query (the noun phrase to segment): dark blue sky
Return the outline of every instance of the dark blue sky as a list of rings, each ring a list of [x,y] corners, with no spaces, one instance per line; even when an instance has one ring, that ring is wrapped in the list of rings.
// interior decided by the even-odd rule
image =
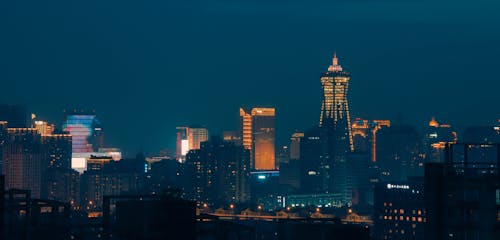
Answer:
[[[331,56],[336,49],[342,65],[352,73],[350,99],[352,117],[395,119],[418,126],[424,126],[432,115],[461,129],[469,125],[492,124],[499,118],[500,60],[500,2],[493,0],[434,0],[342,0],[336,1],[234,0],[134,1],[102,0],[70,1],[66,0],[44,1],[17,0],[0,2],[0,103],[24,104],[40,116],[57,123],[62,121],[62,109],[78,107],[96,110],[104,125],[110,143],[133,152],[139,150],[153,151],[174,146],[175,125],[204,124],[214,133],[238,128],[238,106],[275,106],[277,110],[277,130],[280,143],[284,143],[293,130],[306,128],[318,122],[321,97],[319,76],[329,65]]]

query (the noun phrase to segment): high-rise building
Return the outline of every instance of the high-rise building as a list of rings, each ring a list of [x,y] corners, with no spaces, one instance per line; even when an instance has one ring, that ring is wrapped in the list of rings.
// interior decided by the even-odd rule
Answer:
[[[104,147],[103,144],[103,130],[100,122],[94,113],[75,112],[67,113],[66,120],[63,124],[63,131],[68,132],[72,135],[72,168],[83,173],[87,166],[86,162],[90,156],[100,148]]]
[[[206,128],[197,126],[188,127],[186,126],[176,127],[177,132],[176,141],[176,157],[177,161],[181,162],[185,162],[186,154],[191,150],[200,149],[200,144],[203,142],[208,141],[209,137],[208,131]]]
[[[276,152],[275,151],[275,108],[253,108],[250,112],[246,112],[243,108],[240,108],[242,139],[243,146],[250,151],[251,157],[251,168],[257,170],[272,170],[276,168],[275,163]]]
[[[2,170],[2,174],[6,176],[5,179],[6,188],[26,189],[31,191],[31,196],[35,198],[40,198],[41,194],[42,175],[42,171],[44,160],[40,136],[35,128],[8,128],[6,138],[2,152],[3,157]]]
[[[330,169],[331,163],[331,148],[332,150],[328,129],[327,129],[316,126],[304,132],[304,136],[300,141],[300,188],[302,193],[326,193],[330,192],[331,182],[331,173]]]
[[[203,203],[218,204],[227,204],[248,201],[250,197],[249,193],[248,180],[250,170],[249,167],[249,151],[244,149],[243,147],[232,142],[227,142],[217,137],[213,137],[210,141],[202,142],[200,150],[191,150],[186,157],[187,171],[186,175],[190,176],[189,183],[191,183],[189,197],[195,200]]]
[[[36,129],[40,135],[44,136],[45,135],[50,135],[54,133],[55,127],[53,124],[49,124],[48,122],[44,121],[36,120],[33,125],[32,127]]]
[[[332,64],[329,66],[328,71],[321,76],[321,80],[323,95],[319,125],[321,127],[333,128],[337,143],[335,151],[341,154],[343,154],[354,150],[351,129],[351,124],[349,110],[348,97],[347,99],[350,77],[350,73],[342,69],[341,65],[338,64],[338,59],[334,53]]]
[[[42,176],[42,183],[41,196],[45,199],[55,200],[64,202],[77,201],[76,197],[72,195],[71,191],[72,187],[72,176],[73,172],[71,168],[72,148],[72,136],[68,134],[45,134],[41,137],[43,148],[44,162],[42,168],[43,173]]]
[[[386,127],[390,127],[391,123],[390,120],[368,120],[357,118],[352,122],[351,129],[352,127],[353,142],[355,152],[365,152],[369,153],[371,158],[372,162],[376,162],[377,133],[381,128]]]
[[[3,158],[3,147],[7,138],[7,122],[5,121],[0,121],[0,172],[2,172]]]
[[[500,173],[499,169],[500,163],[500,146],[496,144],[477,143],[473,144],[447,144],[444,163],[426,163],[425,168],[425,207],[426,211],[425,234],[425,239],[431,240],[446,239],[478,239],[487,240],[500,239]]]
[[[81,175],[81,197],[82,207],[89,212],[102,212],[103,196],[113,196],[127,194],[139,194],[143,187],[145,162],[145,158],[139,153],[136,158],[128,159],[123,159],[119,161],[114,161],[112,157],[102,156],[93,156],[89,158],[87,170]]]
[[[300,147],[301,139],[304,137],[304,133],[300,132],[293,133],[290,139],[290,160],[296,160],[300,159]]]
[[[346,70],[345,72],[338,63],[338,59],[334,53],[333,60],[327,71],[323,73],[320,80],[322,85],[323,95],[319,125],[320,128],[325,129],[328,134],[328,152],[327,156],[331,159],[322,159],[328,163],[322,166],[327,168],[328,175],[322,176],[329,178],[328,191],[344,195],[344,201],[348,204],[351,200],[351,195],[348,176],[348,156],[354,149],[351,128],[351,124],[348,100],[348,94],[350,75]]]
[[[395,125],[390,127],[386,127],[379,130],[377,134],[376,163],[380,172],[380,179],[383,181],[404,181],[410,176],[423,176],[423,162],[424,156],[422,149],[422,139],[414,127],[407,125]]]
[[[281,185],[287,186],[295,190],[299,190],[300,188],[301,171],[300,158],[300,153],[301,141],[305,133],[297,132],[291,135],[290,142],[290,146],[288,149],[288,153],[286,156],[287,162],[280,160],[279,166],[280,164],[279,172],[280,170],[279,180]]]

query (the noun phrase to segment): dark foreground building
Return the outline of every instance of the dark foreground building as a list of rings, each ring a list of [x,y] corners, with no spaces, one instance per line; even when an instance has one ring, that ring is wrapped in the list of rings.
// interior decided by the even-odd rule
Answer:
[[[411,178],[406,181],[385,182],[379,183],[375,186],[374,211],[374,239],[423,239],[424,233],[425,212],[424,207],[424,185],[423,178]]]
[[[115,222],[107,222],[110,218],[105,217],[105,227],[110,227],[111,236],[115,235],[121,240],[160,240],[169,239],[174,240],[178,239],[187,240],[192,240],[196,239],[196,207],[195,202],[188,201],[176,198],[165,197],[157,198],[140,197],[127,199],[123,196],[115,198],[117,199],[114,217]],[[114,198],[106,198],[111,200]]]
[[[425,203],[427,219],[425,227],[425,240],[456,239],[476,239],[487,240],[500,239],[500,177],[499,173],[500,157],[500,144],[453,144],[446,147],[446,163],[430,163],[425,166]]]

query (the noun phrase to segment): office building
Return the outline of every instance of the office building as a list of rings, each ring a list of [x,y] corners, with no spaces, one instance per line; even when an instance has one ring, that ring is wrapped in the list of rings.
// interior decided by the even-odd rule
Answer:
[[[300,159],[300,145],[301,141],[304,136],[304,133],[302,132],[296,132],[291,136],[290,141],[290,159],[291,161]]]
[[[242,108],[240,108],[241,126],[242,126],[241,133],[243,146],[250,151],[252,161],[251,162],[251,168],[257,170],[274,170],[276,167],[275,159],[276,155],[275,148],[275,108],[253,108],[249,113]]]
[[[2,151],[2,174],[5,175],[5,180],[6,188],[9,189],[13,188],[31,190],[31,196],[35,198],[40,198],[41,194],[42,174],[44,159],[41,137],[34,128],[7,128],[7,134]]]
[[[186,126],[176,127],[177,132],[176,141],[176,155],[177,161],[181,162],[181,163],[185,161],[186,155],[190,150],[200,149],[200,144],[203,142],[208,141],[209,137],[209,134],[207,129],[203,127],[196,126],[188,127]]]
[[[496,144],[477,143],[477,144],[465,143],[467,144],[447,144],[445,151],[445,163],[427,163],[425,167],[425,206],[426,210],[425,239],[429,240],[454,239],[476,239],[487,240],[500,239],[500,176],[499,172],[500,160],[500,146]]]
[[[103,147],[104,138],[103,130],[99,121],[94,112],[88,113],[81,111],[75,111],[71,112],[67,112],[66,119],[63,125],[63,131],[68,132],[72,137],[72,168],[82,173],[86,169],[87,163],[86,164],[87,159],[101,148]]]
[[[189,198],[202,203],[217,204],[226,204],[241,202],[247,202],[250,198],[249,185],[248,179],[250,170],[249,163],[249,152],[242,147],[231,142],[226,142],[218,137],[213,137],[210,141],[202,142],[199,150],[192,150],[187,154],[186,161],[186,175],[191,177],[188,182],[192,184],[189,190]]]
[[[377,184],[375,189],[374,210],[374,232],[373,230],[374,239],[424,239],[424,224],[426,220],[425,216],[426,212],[424,206],[424,185],[423,178],[411,178],[405,181],[399,181],[381,182]]]
[[[81,176],[81,204],[84,211],[91,212],[102,212],[103,196],[113,196],[125,194],[137,194],[141,193],[144,186],[144,171],[146,163],[143,155],[139,154],[134,158],[128,159],[122,159],[119,161],[114,161],[112,157],[104,156],[93,156],[89,158],[87,164],[88,164],[87,169]]]
[[[72,153],[72,136],[68,134],[52,134],[42,135],[41,138],[43,149],[44,162],[42,168],[43,173],[42,176],[42,183],[41,196],[45,199],[55,200],[64,202],[77,201],[74,196],[71,195],[72,173],[71,163]]]
[[[369,153],[371,158],[372,162],[376,162],[377,142],[377,133],[381,128],[386,127],[390,127],[391,123],[390,120],[369,120],[357,118],[352,122],[351,129],[352,127],[353,142],[355,152],[365,152]]]
[[[250,182],[250,188],[251,202],[259,205],[265,209],[278,209],[282,207],[282,197],[280,193],[280,171],[273,170],[269,171],[256,171],[250,172],[249,176]]]

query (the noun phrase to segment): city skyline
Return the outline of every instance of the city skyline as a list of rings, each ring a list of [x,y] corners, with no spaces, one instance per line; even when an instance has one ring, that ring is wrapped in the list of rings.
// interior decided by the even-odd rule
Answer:
[[[1,38],[2,87],[10,90],[0,96],[0,103],[24,105],[44,119],[58,125],[62,122],[62,109],[73,108],[95,109],[106,128],[111,143],[134,152],[143,150],[150,152],[175,147],[175,127],[187,124],[204,124],[214,133],[239,129],[237,111],[240,106],[271,106],[277,108],[276,125],[277,144],[283,145],[295,129],[303,130],[316,122],[321,99],[318,78],[336,49],[344,66],[352,72],[350,108],[352,118],[397,120],[401,115],[403,121],[415,126],[424,126],[432,115],[460,130],[470,125],[491,125],[499,118],[498,113],[482,109],[495,109],[500,101],[496,98],[498,61],[499,17],[495,12],[499,3],[482,0],[478,2],[460,1],[441,1],[429,7],[425,2],[358,1],[352,2],[337,1],[312,4],[295,1],[284,7],[275,2],[244,1],[224,4],[157,3],[105,2],[99,10],[84,4],[60,2],[45,4],[20,5],[6,2],[3,25],[7,38]],[[47,14],[41,17],[35,13],[39,10]],[[233,116],[223,120],[217,116]],[[110,18],[108,9],[114,9]],[[440,111],[444,105],[449,110]]]

